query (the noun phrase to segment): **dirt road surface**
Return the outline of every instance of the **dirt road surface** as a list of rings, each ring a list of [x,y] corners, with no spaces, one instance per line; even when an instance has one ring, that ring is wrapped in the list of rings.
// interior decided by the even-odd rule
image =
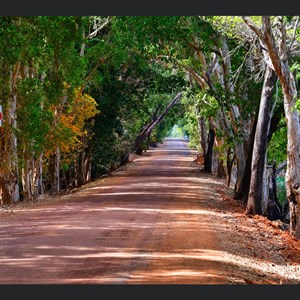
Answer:
[[[268,244],[271,248],[270,240],[265,242],[259,255],[253,255],[252,251],[260,251],[258,246],[250,247],[247,243],[256,241],[246,231],[246,226],[264,231],[258,220],[248,218],[242,214],[242,209],[238,204],[230,203],[231,210],[223,211],[229,200],[223,197],[228,191],[223,183],[208,175],[198,173],[193,162],[196,157],[196,152],[188,148],[186,140],[168,139],[157,148],[148,151],[126,167],[119,170],[112,175],[93,182],[73,194],[32,205],[25,205],[17,209],[2,209],[0,216],[0,284],[205,284],[266,283],[299,282],[290,269],[292,275],[284,277],[282,273],[288,271],[285,257],[277,251],[272,259],[264,257],[269,250],[263,247]],[[280,229],[272,227],[278,240],[272,246],[281,248],[284,241]],[[244,222],[242,226],[237,226],[238,222]],[[253,235],[259,235],[256,230]],[[294,264],[290,268],[299,266]]]

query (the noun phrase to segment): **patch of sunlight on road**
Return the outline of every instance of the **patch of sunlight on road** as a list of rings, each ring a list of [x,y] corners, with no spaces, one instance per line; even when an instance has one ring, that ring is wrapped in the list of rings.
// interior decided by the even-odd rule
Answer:
[[[155,159],[155,162],[161,162],[174,161],[178,161],[180,160],[182,162],[187,161],[191,161],[191,159],[187,157],[183,159],[182,158],[178,159],[177,157],[171,157],[173,158],[169,157],[171,158]],[[170,169],[170,166],[169,165],[168,167],[164,169],[168,170]],[[184,167],[184,169],[189,169],[186,167]],[[177,166],[174,168],[178,168]]]
[[[174,152],[176,153],[179,152],[177,153],[188,152],[186,153],[187,155],[197,153],[199,152],[196,150],[191,150],[187,148],[178,148],[180,149],[168,148],[164,149],[160,148],[155,148],[157,149],[151,149],[146,151],[149,152],[147,151],[152,152]]]
[[[49,264],[51,259],[88,259],[92,258],[105,259],[113,259],[118,258],[138,260],[143,259],[157,260],[164,259],[180,259],[207,260],[227,264],[232,264],[242,268],[246,266],[254,271],[265,271],[267,265],[269,269],[271,264],[260,259],[252,259],[228,253],[228,252],[209,249],[193,249],[189,250],[183,249],[178,249],[174,252],[170,253],[166,252],[151,252],[151,248],[148,252],[141,253],[140,251],[130,248],[125,248],[121,249],[117,248],[107,248],[98,253],[90,253],[74,255],[61,255],[57,256],[53,255],[38,255],[34,257],[26,258],[9,258],[1,257],[0,262],[3,267],[8,266],[19,265],[23,267],[29,266],[42,260],[49,260]],[[292,271],[294,269],[299,271],[300,266],[292,265],[281,265],[273,263],[270,272],[266,273],[272,275],[276,274],[289,279],[299,279]],[[160,276],[213,276],[206,271],[201,275],[201,271],[187,270],[164,270],[151,272],[147,275]],[[114,277],[104,277],[103,281],[111,282]],[[90,248],[83,247],[81,250],[80,246],[77,250],[82,251],[90,250]],[[131,278],[138,278],[143,275],[130,275]],[[77,279],[67,279],[67,281],[72,281],[76,282]],[[44,246],[39,249],[47,249],[47,246]],[[79,282],[83,282],[81,278]],[[119,275],[116,277],[120,278]]]
[[[220,216],[222,216],[222,213],[219,213],[214,211],[210,211],[198,209],[184,209],[186,210],[173,209],[167,210],[169,209],[163,209],[153,208],[155,209],[147,208],[138,208],[118,207],[106,207],[102,208],[96,208],[83,210],[86,211],[125,211],[141,213],[152,213],[157,214],[155,213],[170,214],[180,214],[199,215]]]

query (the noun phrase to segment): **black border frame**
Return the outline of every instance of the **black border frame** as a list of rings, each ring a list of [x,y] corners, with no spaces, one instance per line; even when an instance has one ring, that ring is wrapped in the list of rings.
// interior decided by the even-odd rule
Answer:
[[[1,0],[0,15],[4,16],[23,15],[104,15],[202,15],[296,15],[300,14],[299,1],[295,0],[201,0],[83,0],[15,0],[5,1]]]
[[[1,16],[67,15],[134,15],[139,16],[158,15],[233,15],[300,15],[300,1],[290,0],[279,1],[261,0],[194,0],[83,0],[13,0],[9,1],[1,1],[0,12]],[[295,293],[299,294],[300,285],[283,286],[259,285],[214,285],[210,286],[204,285],[101,285],[13,285],[0,285],[0,292],[2,296],[19,297],[41,298],[51,296],[74,297],[90,299],[95,297],[105,299],[118,298],[129,299],[135,296],[144,297],[177,297],[182,299],[201,298],[215,299],[250,297],[260,296],[275,299],[284,299]]]

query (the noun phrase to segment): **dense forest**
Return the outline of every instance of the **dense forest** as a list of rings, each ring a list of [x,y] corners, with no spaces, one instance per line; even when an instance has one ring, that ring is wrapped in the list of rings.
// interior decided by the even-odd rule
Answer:
[[[279,219],[289,224],[292,235],[300,239],[300,128],[299,119],[300,103],[298,97],[300,74],[300,42],[299,16],[259,16],[253,17],[191,16],[35,16],[31,17],[0,17],[0,65],[1,69],[0,114],[0,187],[2,204],[34,200],[44,195],[56,195],[63,191],[73,189],[112,171],[127,162],[130,152],[140,154],[172,134],[187,136],[191,147],[196,148],[203,161],[204,171],[215,174],[234,190],[234,200],[245,202],[247,215],[263,215],[272,220]]]

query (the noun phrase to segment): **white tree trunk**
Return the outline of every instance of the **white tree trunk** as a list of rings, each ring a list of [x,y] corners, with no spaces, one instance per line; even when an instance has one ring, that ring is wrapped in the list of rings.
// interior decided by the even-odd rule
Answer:
[[[17,80],[20,68],[20,63],[18,62],[11,73],[11,96],[8,104],[8,124],[10,124],[10,133],[9,160],[8,165],[10,172],[10,180],[6,181],[7,190],[9,191],[11,200],[13,202],[17,202],[20,200],[19,187],[18,161],[17,148],[17,138],[15,133],[17,129],[17,118],[16,114],[17,102],[17,95],[16,90]]]
[[[91,180],[91,166],[92,168],[91,158],[89,155],[86,160],[86,182],[90,182]]]
[[[56,148],[54,162],[54,180],[53,184],[54,192],[57,193],[60,191],[60,149],[58,145]]]
[[[251,176],[250,185],[247,203],[246,213],[254,215],[257,214],[266,214],[268,200],[266,192],[266,172],[267,150],[268,141],[267,137],[269,133],[271,119],[272,117],[273,98],[274,89],[277,77],[274,71],[267,66],[265,73],[264,83],[262,88],[258,118],[255,135],[252,155],[251,172]]]
[[[244,20],[249,27],[255,32],[259,39],[261,44],[266,51],[264,51],[265,62],[276,72],[281,84],[284,96],[284,108],[287,127],[287,160],[286,183],[287,196],[290,208],[290,232],[300,240],[300,136],[299,113],[295,108],[295,104],[297,97],[297,92],[295,79],[289,68],[288,63],[287,38],[287,34],[283,18],[281,17],[277,18],[278,26],[278,30],[275,36],[273,31],[275,30],[271,23],[271,19],[267,16],[262,16],[262,29],[258,28],[251,20],[244,18]],[[295,30],[298,24],[296,23]]]
[[[265,162],[264,167],[262,184],[261,189],[261,211],[262,215],[266,216],[268,212],[268,208],[269,190],[269,179],[268,172],[266,166],[267,161],[267,157],[265,157]]]
[[[299,115],[295,107],[295,102],[296,96],[292,97],[288,94],[284,96],[284,106],[287,125],[287,160],[286,183],[287,197],[289,201],[290,209],[290,229],[293,234],[298,238],[300,238],[300,148],[300,136]]]
[[[34,170],[33,189],[34,199],[38,198],[38,196],[43,195],[44,191],[43,182],[43,153],[41,153],[36,161],[35,160]]]
[[[227,41],[224,36],[221,40],[221,48],[220,50],[222,58],[223,79],[224,89],[229,93],[230,97],[234,96],[234,83],[230,80],[231,72],[231,57],[228,46]],[[242,189],[243,176],[244,176],[246,164],[244,149],[244,143],[239,143],[241,142],[236,141],[234,147],[236,156],[237,168],[237,179],[235,185],[235,194],[239,194]],[[243,123],[240,120],[240,112],[238,106],[234,104],[230,104],[229,116],[231,120],[231,124],[239,124],[233,126],[234,132],[229,134],[237,134],[239,130],[244,131],[242,127]]]

